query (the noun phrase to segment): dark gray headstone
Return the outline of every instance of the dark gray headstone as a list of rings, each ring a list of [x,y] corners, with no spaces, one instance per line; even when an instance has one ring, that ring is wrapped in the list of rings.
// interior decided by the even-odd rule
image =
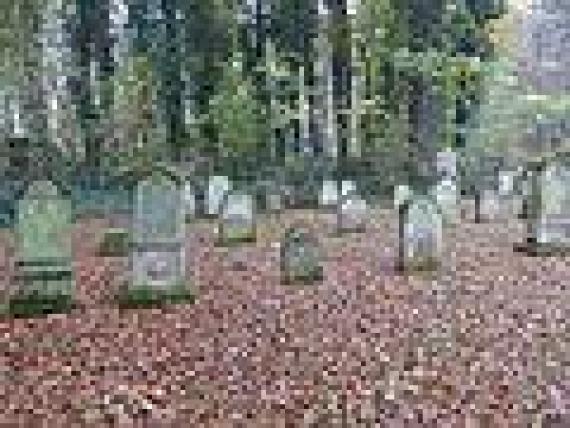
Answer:
[[[281,275],[284,283],[305,282],[311,282],[321,279],[323,275],[321,261],[321,253],[317,239],[305,228],[297,227],[292,227],[286,231],[281,246]]]

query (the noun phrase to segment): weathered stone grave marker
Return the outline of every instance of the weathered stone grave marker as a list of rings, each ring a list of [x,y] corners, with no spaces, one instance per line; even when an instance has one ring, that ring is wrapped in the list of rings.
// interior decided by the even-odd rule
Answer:
[[[206,214],[210,216],[216,216],[220,214],[219,210],[221,206],[221,203],[226,193],[230,191],[232,187],[230,182],[228,178],[224,176],[214,176],[209,179],[207,194]]]
[[[194,187],[191,182],[187,181],[184,184],[183,192],[184,206],[184,214],[186,221],[187,221],[194,217],[196,213],[196,195],[194,189]]]
[[[399,211],[399,251],[398,270],[406,272],[427,271],[435,270],[439,266],[441,258],[443,217],[440,210],[436,203],[427,197],[421,197],[402,204]]]
[[[334,180],[324,180],[323,182],[321,191],[319,195],[319,201],[321,206],[325,208],[336,207],[339,199],[338,194],[338,182]]]
[[[455,180],[450,178],[445,178],[438,182],[432,192],[432,196],[437,202],[444,216],[445,221],[451,224],[455,224],[458,220],[458,211],[459,205],[457,184]]]
[[[42,299],[46,305],[61,307],[70,306],[74,286],[72,262],[71,231],[71,202],[62,197],[57,187],[51,181],[36,181],[29,186],[25,195],[19,202],[16,230],[17,244],[17,290],[15,300],[20,302],[26,299],[33,299],[36,304],[42,304]]]
[[[131,261],[133,278],[128,291],[134,292],[162,294],[166,295],[183,293],[188,291],[185,279],[185,265],[184,239],[185,231],[184,206],[183,195],[173,177],[156,172],[137,185],[134,217],[133,222],[133,248],[131,254]]]
[[[368,211],[367,202],[354,191],[351,191],[342,196],[340,205],[338,209],[338,223],[337,227],[339,232],[361,232],[365,230]]]
[[[218,240],[220,244],[228,244],[236,242],[248,242],[255,241],[256,233],[254,198],[250,195],[236,192],[230,192],[225,195],[218,210],[221,215],[218,232]]]
[[[537,177],[534,192],[538,192],[530,203],[541,204],[529,216],[528,221],[536,224],[530,229],[534,236],[532,238],[538,246],[566,251],[570,248],[570,166],[559,161],[554,161],[545,167]]]
[[[281,245],[280,261],[282,282],[287,284],[299,282],[304,283],[309,283],[321,280],[323,277],[323,268],[321,262],[321,253],[317,239],[310,233],[306,227],[300,226],[293,226],[286,231]]]
[[[524,195],[525,207],[525,218],[527,229],[526,243],[515,245],[515,249],[523,249],[532,254],[567,253],[570,248],[570,154],[564,152],[551,155],[529,164],[527,176],[527,188]]]

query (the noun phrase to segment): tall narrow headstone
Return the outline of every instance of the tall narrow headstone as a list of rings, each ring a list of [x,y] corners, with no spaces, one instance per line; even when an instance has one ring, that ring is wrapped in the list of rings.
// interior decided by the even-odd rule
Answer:
[[[206,211],[207,215],[214,216],[219,215],[219,211],[220,205],[226,193],[228,193],[231,189],[231,184],[228,178],[224,176],[214,176],[209,179],[207,194],[207,202]]]
[[[184,267],[184,203],[182,195],[177,185],[171,178],[156,172],[144,181],[138,183],[133,224],[133,250],[131,256],[132,260],[133,278],[132,288],[147,287],[161,291],[169,291],[169,288],[182,286],[185,282]]]
[[[17,278],[20,292],[26,295],[35,294],[42,296],[71,296],[73,292],[73,280],[71,236],[71,202],[63,198],[56,186],[51,181],[37,181],[30,185],[24,197],[19,201],[16,230],[17,242]]]
[[[406,202],[400,207],[399,216],[399,255],[398,266],[399,270],[408,272],[436,270],[441,260],[441,256],[443,233],[443,218],[438,205],[426,196]]]

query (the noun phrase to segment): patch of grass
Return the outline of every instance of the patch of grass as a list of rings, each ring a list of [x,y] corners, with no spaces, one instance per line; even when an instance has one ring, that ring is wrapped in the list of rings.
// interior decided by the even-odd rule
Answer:
[[[110,229],[105,232],[99,246],[98,254],[101,256],[119,257],[128,255],[130,242],[130,237],[127,230],[118,228],[119,229]]]
[[[179,285],[169,288],[165,288],[159,289],[156,287],[145,285],[143,286],[128,287],[119,293],[118,298],[119,307],[124,308],[145,308],[180,303],[193,303],[196,297],[183,285]]]
[[[228,229],[221,231],[218,241],[218,246],[230,246],[243,243],[251,243],[256,242],[256,230],[247,228],[247,230],[241,229],[235,230],[228,230]]]
[[[8,304],[8,315],[18,318],[23,318],[41,316],[57,313],[69,313],[73,307],[73,299],[71,295],[65,294],[60,294],[48,295],[34,292],[30,293],[17,295],[11,298]]]
[[[295,284],[304,285],[308,285],[316,282],[323,281],[324,275],[322,266],[316,266],[315,268],[309,271],[292,275],[287,273],[285,269],[282,269],[283,282],[288,285]]]

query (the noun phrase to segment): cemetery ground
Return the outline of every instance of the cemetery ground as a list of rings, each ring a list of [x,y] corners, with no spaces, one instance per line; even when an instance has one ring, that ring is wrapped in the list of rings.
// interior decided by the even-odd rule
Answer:
[[[56,427],[73,422],[97,426],[110,421],[132,424],[141,418],[159,426],[402,426],[408,419],[411,426],[520,426],[531,421],[546,424],[546,414],[570,411],[570,333],[566,320],[570,314],[567,259],[563,257],[532,257],[513,251],[513,243],[522,238],[522,226],[514,220],[477,224],[465,219],[445,231],[443,266],[436,275],[406,276],[395,272],[398,230],[395,209],[374,209],[365,233],[328,236],[325,216],[308,211],[289,211],[260,223],[257,243],[226,248],[214,246],[213,222],[198,222],[187,226],[186,266],[196,293],[196,301],[151,309],[118,309],[110,296],[127,264],[122,256],[104,257],[97,254],[97,240],[110,220],[84,219],[75,224],[73,248],[79,307],[69,314],[23,319],[3,319],[0,323],[0,388],[1,422],[30,424],[50,419]],[[325,253],[323,281],[310,285],[280,284],[277,240],[288,224],[302,218],[315,229]],[[2,235],[3,286],[10,270],[10,235]]]

